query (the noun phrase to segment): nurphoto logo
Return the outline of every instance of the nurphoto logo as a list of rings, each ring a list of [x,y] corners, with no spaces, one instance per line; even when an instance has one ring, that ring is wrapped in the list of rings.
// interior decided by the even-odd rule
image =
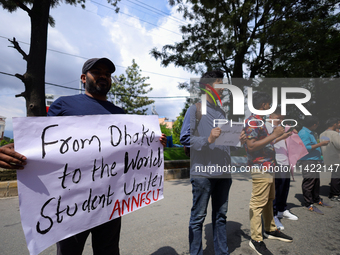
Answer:
[[[311,99],[311,95],[310,91],[304,88],[288,87],[281,87],[281,115],[286,115],[286,107],[288,104],[292,104],[296,106],[304,115],[313,115],[302,105],[307,102]],[[221,88],[229,90],[233,97],[233,115],[245,115],[244,104],[244,95],[241,89],[234,85],[228,84],[215,84],[215,88]],[[254,108],[252,98],[253,90],[250,86],[247,90],[248,92],[248,108],[250,112],[259,115],[268,115],[274,112],[278,105],[278,88],[273,86],[272,91],[272,105],[270,109],[266,110],[258,110]],[[210,92],[205,89],[200,88],[207,93],[202,93],[201,98],[201,107],[202,115],[206,115],[207,111],[207,94],[211,97],[216,105],[217,105],[216,101],[214,97]],[[290,99],[286,97],[290,93],[297,93],[302,94],[306,97],[302,98],[298,98]],[[205,85],[210,88],[217,97],[222,105],[222,102],[216,90],[209,85]]]

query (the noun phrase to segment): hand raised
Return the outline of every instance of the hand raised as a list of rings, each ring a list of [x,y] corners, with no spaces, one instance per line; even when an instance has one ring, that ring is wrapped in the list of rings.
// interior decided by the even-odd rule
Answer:
[[[283,133],[284,134],[285,129],[281,126],[278,126],[274,128],[273,133],[276,137],[280,137]]]
[[[217,138],[218,138],[221,133],[221,129],[218,127],[212,129],[210,134],[208,138],[208,142],[210,143],[214,143]]]

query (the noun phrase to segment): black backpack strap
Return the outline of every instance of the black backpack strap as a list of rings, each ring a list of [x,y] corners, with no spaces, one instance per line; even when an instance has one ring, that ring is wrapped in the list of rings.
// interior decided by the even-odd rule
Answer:
[[[196,108],[195,119],[195,128],[193,134],[198,135],[199,135],[198,131],[197,131],[199,123],[202,117],[201,104],[200,102],[199,102],[195,104]]]
[[[193,132],[193,134],[198,135],[199,135],[198,130],[197,132],[198,125],[202,117],[201,107],[201,103],[199,102],[195,104],[196,108],[195,117],[195,128]],[[190,147],[188,147],[184,146],[184,151],[186,155],[186,156],[190,157]]]

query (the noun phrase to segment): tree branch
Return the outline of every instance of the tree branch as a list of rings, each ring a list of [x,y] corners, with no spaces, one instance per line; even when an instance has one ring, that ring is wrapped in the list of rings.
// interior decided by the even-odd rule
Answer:
[[[13,40],[8,39],[8,41],[10,41],[13,45],[14,46],[10,46],[8,47],[12,47],[16,49],[23,57],[23,59],[27,61],[27,59],[28,55],[23,51],[19,45],[19,44],[16,40],[14,36],[13,39]]]
[[[19,74],[15,74],[15,77],[19,78],[23,83],[25,83],[25,79],[24,76]]]
[[[26,95],[26,93],[24,92],[21,93],[14,96],[17,97],[25,97]]]
[[[30,9],[20,1],[16,0],[17,1],[13,1],[17,4],[18,7],[27,12],[30,17],[31,13],[31,9]]]

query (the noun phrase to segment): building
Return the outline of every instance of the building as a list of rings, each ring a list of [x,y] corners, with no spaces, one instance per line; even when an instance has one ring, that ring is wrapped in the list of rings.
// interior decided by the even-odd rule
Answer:
[[[46,107],[46,111],[47,113],[50,106],[56,99],[60,97],[60,95],[46,94],[45,97]]]
[[[174,122],[175,121],[169,121],[168,118],[164,117],[159,117],[158,120],[159,120],[159,124],[165,125],[163,124],[165,124],[168,129],[172,129]]]

